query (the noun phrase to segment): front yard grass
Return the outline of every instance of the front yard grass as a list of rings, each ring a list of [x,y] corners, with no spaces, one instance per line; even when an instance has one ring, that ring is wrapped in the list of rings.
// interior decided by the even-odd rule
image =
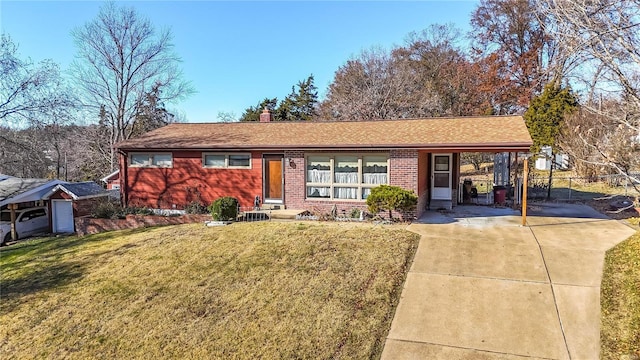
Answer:
[[[606,359],[640,359],[640,231],[631,237],[610,250],[606,253],[601,290],[601,358]],[[637,226],[639,218],[630,221]]]
[[[355,358],[362,359],[379,357],[392,320],[403,282],[418,243],[418,235],[399,229],[342,224],[268,223],[238,223],[230,226],[209,228],[196,224],[105,233],[85,237],[49,238],[22,242],[0,250],[0,352],[3,358],[75,358],[79,359],[144,358],[223,358],[227,359],[282,358]]]

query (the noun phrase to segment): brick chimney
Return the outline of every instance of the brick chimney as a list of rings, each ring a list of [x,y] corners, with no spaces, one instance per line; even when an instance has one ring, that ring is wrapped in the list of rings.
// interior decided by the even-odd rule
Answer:
[[[269,122],[273,121],[273,116],[270,111],[267,107],[265,107],[260,115],[259,121],[262,123],[263,122]]]

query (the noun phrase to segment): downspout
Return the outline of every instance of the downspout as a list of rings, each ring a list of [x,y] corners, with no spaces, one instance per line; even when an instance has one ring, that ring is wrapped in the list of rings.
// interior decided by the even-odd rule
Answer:
[[[120,195],[123,208],[128,206],[128,162],[127,164],[128,158],[127,153],[121,150],[118,151],[120,158],[119,167],[120,165]]]

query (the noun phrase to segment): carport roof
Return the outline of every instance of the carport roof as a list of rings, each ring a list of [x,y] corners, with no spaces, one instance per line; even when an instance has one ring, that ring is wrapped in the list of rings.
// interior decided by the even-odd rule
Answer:
[[[216,149],[300,149],[304,150],[311,149],[386,149],[399,148],[433,150],[466,151],[528,151],[532,141],[522,116],[486,116],[482,117],[463,117],[331,122],[285,122],[279,121],[263,122],[213,123],[176,123],[155,130],[145,134],[138,138],[127,140],[116,145],[120,150],[168,150],[191,149],[195,150]]]
[[[60,180],[25,178],[7,177],[0,181],[0,207],[10,203],[24,202],[41,200],[42,195],[48,191],[51,187],[64,182]]]

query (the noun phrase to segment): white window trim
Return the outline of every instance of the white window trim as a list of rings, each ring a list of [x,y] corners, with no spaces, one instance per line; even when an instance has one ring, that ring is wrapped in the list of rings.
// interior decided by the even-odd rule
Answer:
[[[305,200],[312,201],[325,201],[348,202],[366,202],[366,199],[362,199],[362,195],[363,189],[370,189],[383,184],[368,184],[362,183],[363,173],[363,163],[365,157],[381,156],[386,158],[387,166],[387,185],[389,184],[390,178],[390,153],[306,153],[304,170],[305,176],[305,184],[304,188]],[[359,182],[354,184],[342,183],[335,182],[335,160],[336,156],[348,156],[357,157],[358,161],[358,176]],[[331,172],[330,182],[326,183],[320,183],[308,182],[308,173],[307,166],[309,162],[309,157],[329,157],[330,168]],[[335,198],[334,188],[357,188],[357,192],[356,199]],[[326,198],[308,196],[308,187],[329,187],[330,197]]]
[[[203,168],[212,169],[252,169],[253,158],[251,153],[233,152],[224,152],[226,153],[218,152],[203,152],[201,160]],[[249,166],[229,166],[229,155],[243,155],[249,157]],[[206,155],[217,155],[225,157],[225,166],[207,166],[205,161]]]
[[[129,162],[127,166],[137,168],[173,168],[173,154],[170,152],[134,152],[129,154]],[[153,165],[153,157],[156,155],[169,155],[171,158],[171,166],[163,166]],[[132,159],[133,155],[147,155],[149,160],[149,165],[141,165],[133,164]]]

